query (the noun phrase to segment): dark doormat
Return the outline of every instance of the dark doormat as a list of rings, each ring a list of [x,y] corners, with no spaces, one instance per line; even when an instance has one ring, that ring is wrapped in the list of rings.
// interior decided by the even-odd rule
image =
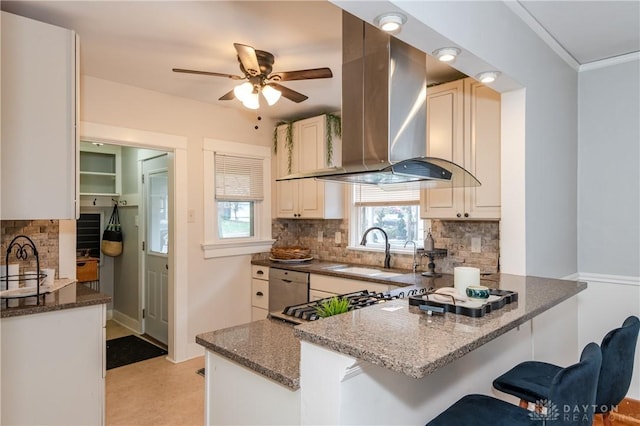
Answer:
[[[106,366],[107,370],[138,362],[167,354],[167,351],[144,340],[134,335],[122,337],[106,341],[106,355],[107,353]]]

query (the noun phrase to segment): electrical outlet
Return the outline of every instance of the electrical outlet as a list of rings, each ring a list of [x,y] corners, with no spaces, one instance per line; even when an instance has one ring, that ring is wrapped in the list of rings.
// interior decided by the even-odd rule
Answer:
[[[480,253],[481,251],[481,238],[479,237],[472,237],[471,240],[471,252],[474,253]]]
[[[318,231],[317,240],[319,242],[323,242],[323,231],[321,230]]]
[[[341,242],[341,232],[337,231],[338,232],[335,232],[334,240],[336,244],[340,244]]]

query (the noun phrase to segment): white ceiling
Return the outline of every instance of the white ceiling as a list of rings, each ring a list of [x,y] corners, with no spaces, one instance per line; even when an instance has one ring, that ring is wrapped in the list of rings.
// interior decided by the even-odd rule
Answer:
[[[299,104],[283,99],[274,106],[261,108],[259,114],[280,119],[292,119],[341,109],[341,9],[326,1],[182,1],[2,1],[1,6],[3,10],[75,30],[81,38],[81,74],[232,108],[243,108],[238,101],[218,101],[219,97],[231,90],[235,82],[227,78],[173,73],[172,68],[185,68],[241,75],[233,43],[243,43],[273,53],[275,57],[274,71],[287,71],[323,67],[330,67],[335,77],[328,79],[282,82],[286,86],[307,95],[309,99]],[[563,56],[575,66],[640,51],[640,1],[522,1],[515,3],[521,10],[520,16]],[[451,70],[436,63],[427,68],[431,81],[446,81]]]

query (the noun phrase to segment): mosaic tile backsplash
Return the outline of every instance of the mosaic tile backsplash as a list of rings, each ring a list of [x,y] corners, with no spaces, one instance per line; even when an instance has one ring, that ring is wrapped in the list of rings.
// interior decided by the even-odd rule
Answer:
[[[1,235],[0,244],[2,256],[0,260],[0,264],[4,265],[5,261],[6,251],[12,239],[18,235],[25,235],[32,239],[39,254],[40,264],[40,268],[55,268],[56,274],[59,269],[59,220],[5,220],[0,222],[0,229]],[[35,258],[29,250],[28,252],[29,256],[27,261],[20,262],[16,258],[14,252],[10,256],[9,263],[20,263],[20,273],[29,270],[35,270],[36,266]]]
[[[443,221],[431,220],[431,226],[436,248],[447,248],[448,257],[435,259],[436,272],[452,273],[455,266],[472,266],[480,268],[482,273],[491,273],[499,271],[499,222],[489,221],[482,222],[472,221]],[[384,254],[359,251],[347,249],[349,238],[348,220],[309,220],[277,219],[272,221],[272,233],[276,247],[300,246],[310,249],[313,257],[321,260],[335,262],[345,262],[370,265],[383,265]],[[391,261],[391,268],[412,269],[412,256],[407,254],[396,254],[392,252]],[[481,253],[471,253],[471,237],[481,238]],[[424,257],[421,263],[421,270],[427,270],[428,258]],[[341,243],[334,243],[335,232],[341,232]],[[323,242],[318,242],[318,234],[321,230],[323,234]],[[256,255],[256,258],[267,258],[269,253]]]

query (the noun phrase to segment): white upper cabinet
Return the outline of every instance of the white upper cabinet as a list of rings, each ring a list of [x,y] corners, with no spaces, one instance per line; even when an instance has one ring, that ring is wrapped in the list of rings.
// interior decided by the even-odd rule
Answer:
[[[465,188],[448,188],[423,190],[421,194],[421,217],[429,219],[500,220],[500,94],[471,78],[468,78],[429,88],[427,96],[427,155],[446,159],[462,166],[471,173],[481,182],[481,186]]]
[[[327,154],[328,144],[326,130],[327,125],[326,116],[322,115],[298,121],[292,124],[292,145],[290,151],[287,145],[287,137],[288,125],[282,125],[277,128],[277,143],[276,174],[277,178],[298,172],[308,172],[333,166],[340,163],[340,139],[334,135],[332,142],[332,157],[330,162]],[[327,182],[310,178],[297,180],[276,182],[277,218],[303,218],[334,219],[343,217],[343,187],[339,183]]]
[[[2,219],[28,220],[35,219],[75,219],[77,215],[77,169],[76,162],[78,143],[76,134],[77,114],[77,35],[72,31],[8,13],[2,12],[1,18],[2,92],[2,108],[1,213]]]

